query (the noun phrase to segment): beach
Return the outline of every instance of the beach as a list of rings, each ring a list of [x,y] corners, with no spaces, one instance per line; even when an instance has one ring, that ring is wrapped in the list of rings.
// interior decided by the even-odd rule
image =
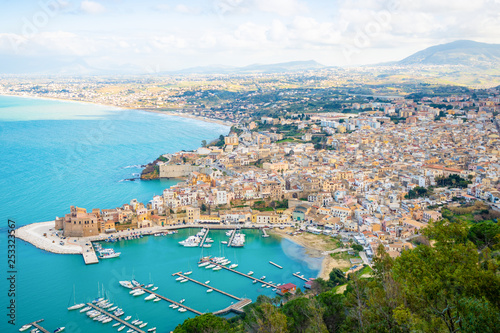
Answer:
[[[288,233],[296,231],[292,228],[280,229],[275,228],[269,231],[270,234],[283,238],[285,238],[305,248],[306,250],[306,254],[312,257],[323,257],[321,268],[318,277],[326,280],[329,279],[329,274],[333,268],[338,268],[342,269],[350,267],[351,265],[348,261],[344,260],[335,259],[330,256],[331,250],[335,251],[336,245],[332,240],[334,240],[329,236],[321,235],[317,235],[309,233],[302,233],[299,235],[293,236]]]

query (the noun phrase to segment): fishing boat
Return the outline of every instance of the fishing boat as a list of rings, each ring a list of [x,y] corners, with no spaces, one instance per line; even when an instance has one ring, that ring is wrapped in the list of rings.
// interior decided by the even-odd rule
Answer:
[[[250,271],[246,274],[248,275],[252,275],[255,273],[252,271]]]
[[[27,325],[23,325],[19,330],[20,332],[21,330],[21,332],[26,330],[30,328],[31,327],[33,326],[30,324],[25,324]]]
[[[155,291],[159,288],[159,287],[155,286],[157,287],[154,287],[150,290]]]
[[[215,268],[214,266],[213,271],[218,271],[222,269],[222,267],[218,266],[216,267]]]
[[[55,328],[54,333],[58,333],[64,331],[65,329],[65,327],[60,327],[56,329]]]
[[[183,273],[183,275],[187,276],[188,275],[192,274],[192,271],[188,271],[188,272]]]
[[[100,251],[99,252],[99,256],[97,256],[101,259],[105,259],[116,258],[120,256],[121,252],[116,252],[112,249],[111,249],[107,248],[109,249],[104,249]]]
[[[153,294],[151,294],[146,297],[145,298],[146,302],[147,301],[151,300],[157,297]]]
[[[127,321],[131,319],[131,316],[127,316],[127,318],[126,316],[124,320]]]
[[[213,289],[209,289],[208,288],[207,293],[213,292]]]

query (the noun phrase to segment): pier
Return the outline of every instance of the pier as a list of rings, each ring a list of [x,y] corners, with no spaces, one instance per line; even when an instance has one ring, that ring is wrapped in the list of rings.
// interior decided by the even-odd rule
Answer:
[[[269,263],[277,267],[278,268],[283,269],[283,267],[271,261],[269,261]]]
[[[294,276],[307,282],[308,281],[310,281],[304,277],[299,275],[295,273],[293,273],[293,277]]]
[[[232,272],[236,273],[240,275],[248,278],[252,280],[256,280],[256,281],[266,285],[268,285],[274,288],[277,288],[277,286],[273,284],[257,278],[250,276],[252,275],[245,274],[243,273],[230,268],[223,265],[221,265],[217,263],[211,259],[210,262],[215,265]]]
[[[203,246],[208,235],[210,230],[209,228],[206,228],[206,231],[200,243],[199,247],[202,247]]]
[[[266,229],[264,228],[262,228],[263,235],[261,236],[264,237],[268,237],[270,236],[266,233]]]
[[[186,306],[181,303],[171,300],[163,296],[158,294],[153,291],[147,289],[141,286],[140,287],[136,287],[132,289],[141,289],[146,292],[154,295],[159,298],[164,300],[168,302],[179,306],[180,307],[184,308],[189,311],[194,313],[197,315],[202,315],[203,313]]]
[[[228,247],[231,247],[231,245],[236,234],[236,229],[232,229],[233,231],[229,240],[227,244]]]
[[[90,306],[96,310],[110,317],[124,325],[130,328],[139,333],[144,333],[146,332],[142,330],[136,326],[124,320],[123,320],[116,316],[97,306],[91,303],[87,303],[88,306]]]
[[[50,331],[46,330],[46,329],[39,325],[37,324],[40,322],[44,321],[44,319],[39,319],[41,320],[38,320],[34,322],[30,323],[33,326],[40,330],[41,332],[46,333],[50,333]]]
[[[203,286],[207,288],[208,289],[212,289],[215,291],[239,301],[243,300],[242,299],[236,296],[223,291],[219,289],[213,287],[209,285],[198,281],[188,277],[184,275],[180,272],[172,274],[172,276],[179,276],[189,280],[193,282]]]
[[[231,312],[240,313],[238,314],[245,312],[241,309],[245,306],[251,303],[252,301],[249,299],[245,298],[240,301],[234,304],[232,304],[228,307],[218,311],[212,313],[215,315],[223,315],[228,313]]]
[[[92,247],[92,250],[89,250],[89,252],[82,252],[82,254],[84,261],[86,265],[99,263],[96,253]]]

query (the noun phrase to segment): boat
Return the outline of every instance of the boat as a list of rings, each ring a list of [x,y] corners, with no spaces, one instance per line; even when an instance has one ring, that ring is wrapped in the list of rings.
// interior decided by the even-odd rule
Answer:
[[[267,285],[266,288],[270,288],[270,285]]]
[[[156,327],[155,327],[148,329],[147,333],[148,332],[155,332],[156,331]]]
[[[263,280],[267,277],[265,276],[263,276],[259,279],[262,280]]]
[[[131,282],[134,286],[139,287],[140,285],[140,283],[134,279],[132,280],[131,281]]]
[[[172,308],[176,305],[174,304],[170,304],[169,307]]]
[[[54,333],[58,333],[64,331],[65,329],[65,327],[60,327],[56,329],[55,328]]]
[[[134,329],[131,329],[127,330],[127,333],[133,333],[136,331]]]
[[[125,329],[125,325],[124,325],[120,327],[119,326],[118,331],[123,331],[121,330]]]
[[[84,308],[80,310],[80,313],[86,312],[90,310],[91,309],[93,308],[89,306],[86,307],[84,307]]]
[[[255,280],[253,282],[254,284],[258,282],[259,281]]]
[[[148,289],[154,286],[155,285],[151,283],[147,285],[143,288],[147,288]]]
[[[206,248],[210,248],[213,246],[210,244],[204,244],[203,247]]]
[[[208,265],[211,263],[208,261],[204,262],[203,262],[198,265],[198,267],[203,267]]]
[[[72,306],[68,307],[68,310],[74,310],[79,309],[85,306],[85,303],[79,303],[81,304],[76,304]]]
[[[179,306],[175,304],[171,307],[174,309],[180,308],[179,307]]]
[[[40,333],[39,329],[35,328],[31,330],[30,333]]]
[[[227,244],[229,242],[225,241],[221,241],[222,244]]]
[[[222,267],[218,266],[216,267],[215,268],[214,266],[213,271],[218,271],[222,269]]]
[[[151,294],[146,297],[145,298],[146,302],[147,301],[151,300],[157,297],[153,294]]]
[[[184,279],[183,277],[180,277],[176,278],[176,281],[180,281]]]
[[[192,274],[192,271],[188,271],[188,272],[183,273],[183,275],[187,276],[188,275]]]
[[[213,292],[213,289],[209,289],[208,288],[207,293]]]
[[[180,304],[181,302],[181,304],[185,302],[185,299],[181,299],[179,302]]]
[[[99,252],[99,256],[97,256],[101,259],[104,259],[115,258],[120,256],[121,252],[116,252],[112,249],[104,249],[100,251]]]
[[[23,325],[19,330],[20,332],[21,330],[21,332],[26,330],[30,328],[31,327],[33,326],[30,324],[25,324],[27,325]]]
[[[124,287],[127,288],[131,289],[135,286],[129,281],[123,280],[125,281],[119,281],[119,284]]]
[[[124,320],[127,321],[131,319],[131,316],[127,316],[127,318],[126,316]]]
[[[154,298],[153,302],[157,302],[161,301],[161,299],[157,297],[155,297],[155,300]]]
[[[183,283],[187,282],[190,280],[186,279],[184,279],[179,282]]]
[[[226,259],[226,260],[220,262],[220,265],[224,265],[224,266],[229,264],[232,262],[230,261]]]
[[[133,325],[138,326],[144,322],[142,321],[138,321]]]
[[[264,288],[266,287],[266,284],[262,284],[261,287]]]
[[[179,308],[178,312],[179,311],[180,312],[184,312],[188,311],[184,308]]]
[[[143,327],[147,326],[148,323],[141,323],[143,324],[139,325],[139,328],[145,328]]]
[[[120,322],[118,322],[114,324],[111,326],[115,327],[120,325]]]
[[[155,286],[157,287],[154,287],[150,290],[155,291],[159,288],[159,287]]]
[[[255,273],[252,271],[250,271],[246,274],[248,275],[252,275]]]
[[[132,294],[134,296],[139,296],[144,294],[145,292],[142,290],[138,290],[137,292]]]
[[[238,264],[233,264],[229,266],[230,269],[234,269],[234,268],[238,267]]]
[[[108,309],[107,311],[111,312],[117,309],[118,307],[119,306],[115,306],[113,307]]]
[[[135,320],[134,320],[130,323],[134,325],[138,322],[140,321],[137,319]]]
[[[204,282],[206,283],[204,284],[209,284],[210,282],[210,280],[208,280]]]
[[[106,318],[106,319],[101,322],[104,324],[111,322],[113,319],[109,317]]]
[[[209,269],[215,267],[215,265],[214,264],[210,264],[204,268]]]
[[[179,244],[185,247],[198,247],[199,244],[201,240],[200,241],[200,237],[196,236],[189,236],[186,240],[182,241],[179,242]]]

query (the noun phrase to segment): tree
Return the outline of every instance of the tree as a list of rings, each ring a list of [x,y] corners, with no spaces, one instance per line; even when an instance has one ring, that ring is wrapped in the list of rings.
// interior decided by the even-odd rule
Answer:
[[[467,237],[471,241],[480,249],[487,247],[494,249],[499,244],[500,240],[500,225],[491,221],[486,221],[474,224],[473,224],[468,231]]]
[[[347,280],[343,271],[338,268],[333,268],[329,275],[329,279],[328,284],[332,287],[343,284],[347,282]]]
[[[201,145],[202,147],[206,147],[207,145],[207,141],[206,140],[202,140]]]
[[[175,328],[174,333],[200,333],[233,332],[233,330],[228,322],[222,318],[216,316],[210,313],[209,313],[187,319],[181,324],[180,324]]]
[[[358,252],[363,251],[363,246],[362,246],[358,244],[354,244],[351,246],[353,250]]]
[[[290,332],[328,332],[326,327],[322,319],[323,312],[318,302],[314,299],[309,299],[304,297],[300,297],[287,302],[283,307],[283,312],[287,317],[288,328]]]
[[[288,332],[287,325],[287,317],[282,313],[273,305],[266,302],[248,312],[245,318],[246,330],[247,332],[270,333],[284,333]]]

